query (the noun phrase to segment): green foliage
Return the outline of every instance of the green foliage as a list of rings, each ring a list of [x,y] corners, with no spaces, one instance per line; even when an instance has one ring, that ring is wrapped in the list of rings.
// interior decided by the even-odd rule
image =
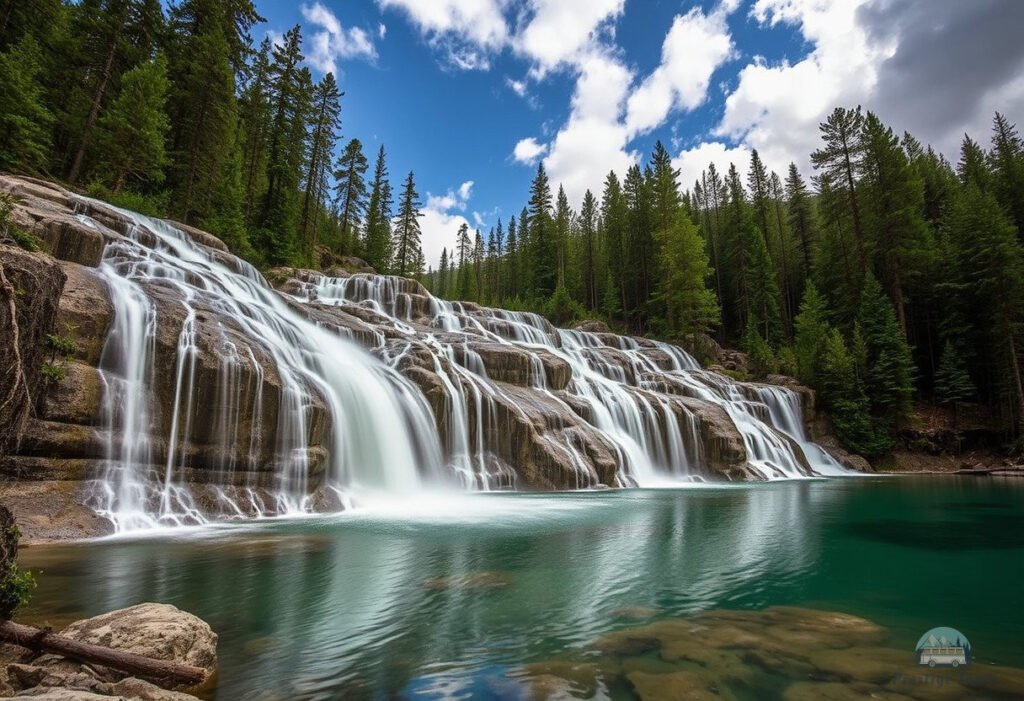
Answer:
[[[15,564],[11,564],[7,572],[0,575],[0,619],[10,619],[16,611],[30,601],[32,592],[37,586],[35,579],[31,571],[23,571]]]
[[[94,182],[88,186],[87,191],[88,196],[108,202],[115,206],[158,218],[168,216],[168,193],[163,191],[150,195],[129,191],[114,192],[101,182]]]
[[[570,296],[564,285],[559,285],[543,306],[543,313],[555,326],[565,326],[576,320],[584,318],[586,314],[584,307]]]
[[[43,92],[39,77],[42,69],[40,46],[35,39],[28,35],[0,56],[0,124],[0,170],[21,170],[33,172],[40,170],[46,165],[50,138],[49,129],[54,120],[52,113],[43,105]]]
[[[718,325],[720,314],[714,292],[706,286],[711,274],[704,242],[693,223],[685,212],[678,210],[662,231],[659,262],[661,267],[660,296],[665,302],[667,327],[672,335],[689,336],[709,331]]]
[[[855,355],[849,351],[839,331],[833,328],[826,338],[821,359],[819,391],[823,402],[828,410],[835,435],[848,449],[869,457],[874,457],[884,454],[891,446],[891,438],[883,431],[879,431],[872,418],[869,403],[859,376]]]
[[[19,247],[29,251],[39,251],[44,244],[39,238],[15,225],[11,220],[14,203],[14,197],[5,193],[0,193],[0,239],[4,235],[10,236]]]
[[[802,382],[813,387],[817,386],[818,374],[825,345],[830,333],[830,327],[827,320],[827,310],[824,299],[820,295],[813,283],[808,283],[805,289],[799,312],[794,320],[795,332],[794,358],[796,367],[796,376]]]
[[[749,324],[743,339],[743,349],[748,355],[753,373],[760,378],[778,371],[778,362],[770,346],[761,335],[759,331],[753,324]]]
[[[910,349],[899,326],[893,306],[882,290],[881,285],[872,275],[865,279],[858,319],[859,328],[863,334],[864,347],[865,389],[870,399],[873,413],[894,424],[899,422],[909,409],[909,402],[914,386],[914,368]]]
[[[98,159],[97,170],[113,188],[115,194],[120,193],[127,184],[139,185],[149,182],[161,182],[164,176],[163,169],[167,162],[164,147],[165,138],[169,125],[165,112],[165,107],[168,85],[166,60],[161,53],[154,60],[141,63],[125,73],[121,78],[121,90],[117,97],[106,110],[98,123],[97,131]]]
[[[46,345],[54,355],[68,357],[74,355],[77,351],[77,343],[71,337],[51,333],[46,336]]]
[[[67,371],[65,366],[62,362],[47,361],[40,367],[40,373],[43,379],[48,383],[58,383],[67,378]]]

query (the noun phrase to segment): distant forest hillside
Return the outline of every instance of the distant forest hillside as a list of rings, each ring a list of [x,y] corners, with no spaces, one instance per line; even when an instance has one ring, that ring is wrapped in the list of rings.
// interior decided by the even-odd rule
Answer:
[[[754,151],[745,184],[733,166],[724,174],[710,166],[697,183],[680,183],[668,152],[659,142],[647,164],[607,176],[600,197],[588,191],[577,212],[539,166],[522,212],[488,232],[454,231],[437,270],[427,270],[420,244],[420,200],[412,171],[391,181],[383,145],[371,163],[358,138],[339,144],[342,93],[332,73],[316,83],[303,63],[301,28],[286,32],[279,45],[254,45],[249,32],[262,20],[251,0],[182,0],[165,13],[159,0],[0,0],[0,169],[54,177],[125,207],[194,224],[220,236],[233,251],[259,265],[319,266],[335,257],[358,254],[381,272],[419,277],[436,295],[546,313],[556,324],[601,317],[616,328],[698,346],[702,333],[746,349],[758,373],[788,372],[818,390],[846,446],[872,456],[888,451],[915,395],[955,407],[962,402],[981,402],[993,409],[1010,444],[1020,440],[1024,426],[1024,394],[1020,366],[1024,304],[1024,145],[1012,122],[997,113],[988,147],[966,135],[956,165],[907,134],[897,135],[869,110],[837,108],[821,125],[821,147],[811,155],[814,174],[769,172]]]

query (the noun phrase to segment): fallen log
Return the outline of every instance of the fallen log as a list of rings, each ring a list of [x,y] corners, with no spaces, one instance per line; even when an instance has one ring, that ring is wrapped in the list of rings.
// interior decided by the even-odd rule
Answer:
[[[153,681],[159,681],[169,686],[194,687],[206,681],[208,674],[206,669],[183,663],[156,659],[133,653],[82,642],[42,629],[6,620],[0,622],[0,639],[35,651],[52,653],[84,663],[99,665]]]

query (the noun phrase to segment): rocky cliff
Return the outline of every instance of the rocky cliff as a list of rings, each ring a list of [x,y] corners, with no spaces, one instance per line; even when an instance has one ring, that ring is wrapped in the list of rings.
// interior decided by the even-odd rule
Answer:
[[[3,303],[0,313],[0,342],[10,362],[0,381],[0,471],[6,480],[0,490],[31,537],[71,537],[158,523],[193,523],[220,516],[341,509],[362,486],[384,489],[456,483],[469,488],[541,490],[649,485],[669,480],[739,480],[812,475],[839,465],[803,433],[814,397],[806,390],[734,382],[723,375],[703,371],[681,350],[645,339],[617,336],[598,325],[570,331],[556,329],[540,317],[438,300],[413,280],[337,270],[274,269],[264,278],[209,234],[183,225],[140,218],[41,181],[0,175],[0,191],[14,195],[13,224],[39,238],[45,254],[0,245]]]

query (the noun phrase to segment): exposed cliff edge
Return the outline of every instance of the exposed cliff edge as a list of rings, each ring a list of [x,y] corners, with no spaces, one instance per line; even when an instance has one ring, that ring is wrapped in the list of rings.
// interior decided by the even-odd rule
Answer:
[[[837,460],[807,438],[814,419],[813,393],[781,377],[778,385],[741,383],[702,369],[680,349],[650,340],[615,335],[598,325],[559,331],[537,316],[438,300],[414,280],[343,271],[275,269],[265,279],[205,231],[131,215],[41,181],[0,175],[0,190],[16,197],[12,222],[39,238],[48,256],[0,244],[0,265],[6,277],[0,339],[14,366],[2,379],[4,433],[0,437],[0,496],[16,513],[28,539],[91,536],[117,528],[201,522],[212,517],[342,509],[355,488],[398,490],[446,483],[481,489],[541,490],[650,485],[672,480],[750,480],[803,476],[840,468]],[[61,368],[46,381],[38,379],[44,362]],[[837,450],[845,465],[863,467]],[[45,345],[48,334],[57,338],[57,349]]]

